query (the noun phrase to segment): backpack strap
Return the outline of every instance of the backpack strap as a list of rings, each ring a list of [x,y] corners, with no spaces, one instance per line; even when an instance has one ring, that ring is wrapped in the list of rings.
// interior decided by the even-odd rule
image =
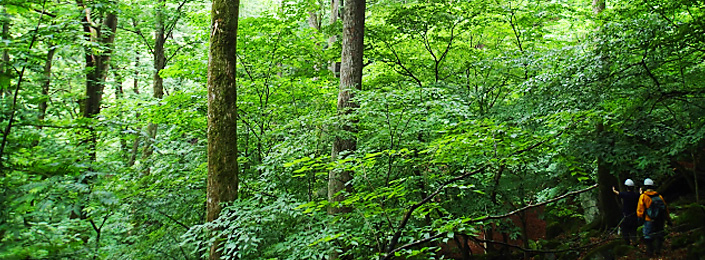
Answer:
[[[656,193],[658,194],[652,195],[647,195],[649,198],[653,200],[654,197],[659,197],[660,199],[660,194]],[[663,200],[662,197],[661,200]]]

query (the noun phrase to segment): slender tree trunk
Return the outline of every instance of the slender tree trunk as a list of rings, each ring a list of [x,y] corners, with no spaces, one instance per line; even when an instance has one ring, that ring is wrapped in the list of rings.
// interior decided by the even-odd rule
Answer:
[[[141,140],[141,133],[136,135],[132,147],[130,154],[130,157],[128,161],[128,166],[132,167],[135,164],[140,146]],[[133,84],[133,94],[139,94],[139,78],[140,70],[139,68],[140,64],[140,53],[137,51],[135,51],[135,66]],[[135,118],[139,118],[140,114],[136,112]]]
[[[339,16],[340,2],[342,0],[331,0],[331,10],[329,20],[329,25],[332,25],[336,23],[340,15]],[[330,36],[328,41],[329,45],[333,44],[337,39],[336,35],[331,35],[333,36]]]
[[[2,160],[8,140],[14,121],[16,113],[16,109],[18,102],[18,97],[25,71],[26,71],[28,58],[26,56],[23,62],[25,64],[19,72],[14,92],[12,91],[7,92],[7,98],[11,98],[10,107],[11,107],[8,118],[6,127],[2,132],[2,139],[0,142],[0,174],[4,174],[4,161]],[[32,35],[31,40],[28,47],[28,51],[32,49],[37,39],[37,33],[41,24],[43,16],[45,10],[46,0],[42,3],[42,11],[36,26]],[[8,82],[8,90],[10,84]]]
[[[10,29],[9,15],[5,13],[4,8],[3,11],[0,15],[5,16],[6,20],[2,25],[2,40],[9,40],[9,27]],[[9,53],[7,48],[3,48],[2,55],[2,61],[0,64],[0,74],[7,73],[5,68],[9,66],[8,65],[10,60]],[[0,98],[10,97],[12,93],[10,89],[8,83],[8,88],[0,92]]]
[[[307,20],[310,27],[315,29],[318,31],[322,30],[321,29],[321,25],[320,16],[317,12],[311,11],[308,12],[309,15]]]
[[[155,32],[154,59],[153,86],[153,97],[157,99],[162,99],[164,94],[163,81],[159,73],[165,67],[166,61],[164,49],[165,41],[164,11],[165,0],[158,0],[155,9],[155,17],[156,21]],[[153,152],[153,145],[157,135],[158,125],[151,122],[149,122],[147,126],[146,131],[148,138],[145,140],[145,144],[143,152],[143,159],[150,157]]]
[[[619,182],[610,171],[611,165],[605,162],[604,158],[598,155],[597,162],[597,180],[599,185],[598,192],[598,207],[600,211],[600,215],[598,219],[600,222],[598,227],[605,229],[614,228],[621,220],[622,216],[619,207],[617,199],[612,192],[611,187],[616,186]],[[605,0],[593,0],[592,5],[594,14],[596,15],[602,12],[605,8]],[[601,121],[597,123],[596,130],[596,135],[598,139],[605,139],[606,133],[603,122]],[[604,56],[600,62],[603,63],[603,68],[608,68],[607,64],[609,57]],[[612,144],[608,144],[607,149],[611,150]]]
[[[48,105],[49,94],[51,82],[51,73],[53,57],[56,49],[54,45],[50,45],[47,54],[47,59],[45,62],[44,70],[43,72],[44,80],[41,93],[42,95],[42,99],[39,105],[39,113],[38,118],[40,121],[44,121]]]
[[[98,28],[91,27],[90,14],[90,9],[85,9],[86,15],[83,21],[84,32],[86,33],[86,40],[90,42],[96,42],[107,47],[101,53],[97,53],[89,46],[85,48],[86,74],[86,96],[82,102],[82,115],[87,118],[92,118],[99,114],[101,109],[100,105],[102,100],[105,79],[107,75],[112,47],[117,26],[117,16],[113,13],[108,13],[104,19],[102,27]]]
[[[691,154],[693,161],[693,166],[692,170],[694,179],[694,190],[697,204],[700,204],[699,190],[698,177],[698,168],[700,161],[700,156],[695,154],[697,153],[693,151]]]
[[[135,55],[135,67],[133,83],[133,91],[135,94],[139,94],[139,69],[140,61],[139,52],[136,52]]]
[[[621,220],[622,216],[619,208],[617,199],[612,192],[611,187],[616,186],[618,181],[611,173],[610,168],[612,167],[600,156],[597,157],[597,178],[599,186],[598,191],[598,207],[600,210],[600,215],[598,219],[600,223],[599,227],[603,229],[607,229],[615,227]],[[596,129],[598,139],[603,139],[606,134],[603,123],[602,122],[598,122]],[[610,143],[608,147],[613,147]]]
[[[0,207],[4,210],[0,210],[0,227],[5,225],[8,218],[5,215],[6,202],[7,194],[8,189],[3,188],[0,195],[3,199],[0,202]],[[4,8],[2,8],[2,12],[0,12],[0,16],[6,19],[2,24],[2,30],[0,36],[3,40],[7,40],[9,33],[9,20],[6,13]],[[7,48],[3,48],[2,55],[2,60],[0,60],[0,75],[4,75],[6,70],[4,69],[8,66],[9,60],[9,56]],[[6,141],[7,135],[5,135],[3,130],[2,140],[0,144],[0,176],[5,176],[4,172],[3,165],[2,157]],[[4,98],[8,97],[11,95],[6,95],[6,91],[0,90],[0,102],[2,102]],[[5,237],[6,228],[0,228],[0,237]],[[7,92],[9,90],[10,81],[7,84]],[[0,113],[6,113],[4,111]],[[2,185],[8,185],[3,183]]]
[[[124,90],[123,85],[124,81],[124,77],[122,74],[122,68],[111,65],[111,69],[115,82],[115,100],[119,100],[123,99],[124,95]],[[129,151],[127,140],[124,135],[119,137],[121,150],[123,154],[127,154]],[[123,130],[124,133],[130,128],[127,126]],[[121,116],[125,116],[123,112],[120,112]]]
[[[128,166],[132,167],[135,164],[137,156],[139,149],[141,139],[139,133],[135,138],[131,151],[129,160],[128,161]]]
[[[362,76],[363,43],[364,29],[364,16],[365,2],[361,0],[351,0],[346,2],[345,11],[346,11],[343,32],[343,47],[341,55],[342,59],[340,85],[337,104],[338,114],[344,118],[351,113],[359,106],[352,101],[355,90],[361,90]],[[355,122],[348,121],[346,122],[341,122],[342,128],[342,132],[335,139],[331,154],[332,160],[345,159],[339,155],[344,152],[347,155],[356,150],[356,129]],[[337,194],[346,188],[346,183],[352,179],[350,171],[344,170],[332,170],[329,174],[329,200],[333,202],[343,201],[344,197]],[[345,208],[332,206],[327,210],[331,214],[346,212]]]
[[[96,42],[106,47],[102,53],[96,53],[88,44],[85,48],[86,86],[86,94],[81,103],[81,108],[82,116],[86,118],[93,118],[100,113],[105,80],[109,66],[110,56],[117,26],[117,16],[113,13],[106,14],[102,26],[98,28],[91,27],[92,22],[90,19],[90,9],[84,7],[85,15],[83,18],[83,24],[86,40],[90,42]],[[93,130],[88,139],[90,152],[89,158],[93,161],[96,159],[96,152],[97,136]],[[79,1],[81,6],[83,4]]]
[[[336,23],[339,17],[339,12],[341,0],[331,0],[331,10],[329,20],[329,24],[332,25]],[[341,63],[334,60],[330,61],[330,65],[329,69],[333,72],[336,77],[340,77]],[[332,47],[332,46],[337,40],[337,35],[334,34],[329,37],[328,42],[328,46]]]
[[[343,159],[355,152],[357,140],[356,122],[350,120],[345,117],[351,114],[358,106],[353,100],[355,90],[361,90],[362,78],[364,25],[365,17],[365,0],[347,0],[344,9],[341,61],[340,85],[337,104],[338,114],[343,118],[341,123],[342,127],[334,140],[331,156],[333,161]],[[338,170],[334,169],[329,172],[328,194],[329,200],[332,204],[328,209],[328,214],[335,215],[341,213],[350,212],[350,208],[337,205],[345,199],[343,191],[351,192],[352,188],[349,183],[352,178],[352,172],[348,170]],[[333,252],[330,259],[339,259],[338,252]]]
[[[222,203],[234,201],[238,194],[238,176],[237,121],[236,52],[239,0],[213,0],[211,15],[211,29],[208,74],[208,172],[206,221],[213,221],[219,217]],[[219,259],[221,254],[219,250],[220,242],[216,241],[212,246],[210,252],[210,259]]]
[[[165,67],[166,61],[164,50],[165,40],[164,11],[165,0],[158,0],[156,6],[155,15],[156,23],[155,34],[154,57],[154,64],[153,87],[153,97],[160,99],[164,96],[163,80],[158,73]]]
[[[115,78],[115,98],[118,99],[122,99],[124,95],[124,91],[123,86],[124,78],[122,74],[119,72],[123,69],[115,67],[114,67],[111,66],[111,67],[113,71],[113,75]]]
[[[606,5],[605,0],[593,0],[592,3],[592,7],[593,13],[597,15],[598,14],[602,12],[605,9]]]

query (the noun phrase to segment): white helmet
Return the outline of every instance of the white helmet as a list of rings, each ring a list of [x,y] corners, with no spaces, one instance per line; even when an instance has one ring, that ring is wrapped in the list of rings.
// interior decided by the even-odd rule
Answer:
[[[653,186],[654,184],[653,180],[652,180],[649,178],[648,178],[644,180],[644,185],[647,186]]]
[[[635,186],[634,182],[630,179],[626,179],[626,182],[625,180],[624,185],[628,186],[633,187]]]

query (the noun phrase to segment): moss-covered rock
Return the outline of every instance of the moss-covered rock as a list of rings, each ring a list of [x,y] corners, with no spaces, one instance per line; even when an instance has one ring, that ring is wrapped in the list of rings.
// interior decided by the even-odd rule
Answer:
[[[563,234],[570,234],[577,233],[580,229],[585,223],[583,219],[574,215],[573,217],[565,217],[558,220],[551,220],[547,221],[546,232],[546,238],[551,239],[555,238]]]
[[[637,250],[635,247],[627,245],[628,244],[622,244],[614,247],[613,251],[616,257],[617,256],[625,256],[632,252],[633,251]]]
[[[595,248],[588,252],[583,259],[590,260],[598,260],[615,259],[619,257],[624,256],[628,254],[636,248],[627,245],[622,241],[613,241],[611,242]]]
[[[674,222],[677,228],[676,231],[681,232],[705,227],[705,206],[694,203],[685,207],[685,208],[678,216],[674,218]]]
[[[546,232],[546,238],[549,239],[553,239],[564,233],[564,230],[562,226],[559,222],[555,221],[550,221],[552,222],[547,223]]]

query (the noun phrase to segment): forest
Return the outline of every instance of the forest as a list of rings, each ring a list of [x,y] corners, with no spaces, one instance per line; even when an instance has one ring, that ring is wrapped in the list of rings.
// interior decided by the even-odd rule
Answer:
[[[0,136],[0,259],[329,259],[651,259],[640,226],[636,245],[622,240],[626,204],[614,192],[626,190],[629,178],[640,190],[651,181],[667,204],[669,221],[660,259],[705,259],[705,126],[705,0],[199,0],[0,0]]]

